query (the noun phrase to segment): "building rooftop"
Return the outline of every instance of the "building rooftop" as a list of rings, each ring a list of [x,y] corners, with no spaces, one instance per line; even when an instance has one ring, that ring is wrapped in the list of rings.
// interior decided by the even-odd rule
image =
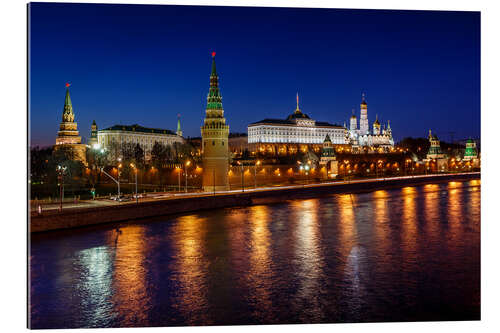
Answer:
[[[177,134],[172,131],[167,129],[149,128],[141,126],[137,124],[129,125],[122,125],[118,124],[104,129],[101,131],[123,131],[138,132],[143,133],[162,134],[175,135]]]
[[[291,125],[296,126],[296,124],[293,120],[285,119],[279,119],[268,118],[252,123],[249,125],[268,124]],[[345,128],[342,126],[337,124],[333,124],[326,122],[317,121],[315,122],[316,126],[327,127]]]

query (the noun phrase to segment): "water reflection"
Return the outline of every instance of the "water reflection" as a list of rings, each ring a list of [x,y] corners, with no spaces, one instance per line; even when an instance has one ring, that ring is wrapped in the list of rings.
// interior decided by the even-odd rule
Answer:
[[[174,278],[177,283],[176,307],[185,320],[186,324],[207,323],[212,323],[207,312],[208,308],[207,297],[207,268],[209,264],[205,258],[204,240],[206,235],[206,220],[196,215],[189,215],[178,218],[172,230],[175,256],[174,257],[174,262],[171,266],[176,273]]]
[[[110,244],[113,254],[114,271],[113,272],[113,296],[112,298],[113,306],[121,326],[134,326],[140,323],[144,323],[149,324],[147,314],[151,304],[150,297],[146,283],[146,276],[148,267],[146,262],[145,253],[148,247],[146,243],[145,228],[143,225],[131,225],[115,231],[115,237],[114,244]],[[96,284],[98,288],[100,284]]]
[[[112,259],[107,246],[99,246],[80,251],[76,260],[77,265],[81,274],[80,278],[71,274],[71,280],[75,279],[78,282],[76,288],[82,297],[80,299],[80,307],[86,311],[88,316],[94,319],[90,322],[83,321],[80,326],[93,327],[105,326],[109,324],[114,309],[110,301],[112,294]]]
[[[458,188],[457,183],[450,182],[448,186],[449,187],[448,191],[447,214],[448,212],[448,232],[447,237],[448,245],[453,252],[459,244],[458,241],[461,236],[462,228],[461,224],[464,205],[461,203],[463,190]]]
[[[247,278],[250,294],[249,300],[253,306],[253,314],[258,321],[269,322],[272,318],[272,302],[270,298],[270,293],[272,288],[273,274],[271,267],[270,246],[270,232],[268,224],[270,223],[269,210],[269,206],[255,206],[250,208],[250,214],[251,246],[249,255],[250,267]]]
[[[418,258],[417,245],[418,241],[417,222],[418,224],[417,215],[417,210],[416,201],[417,191],[415,187],[406,187],[402,189],[403,199],[403,216],[401,229],[402,243],[402,249],[405,263],[416,264]]]
[[[426,234],[425,236],[429,242],[437,242],[440,236],[439,231],[439,219],[440,209],[439,200],[440,198],[439,185],[435,184],[428,184],[424,186],[423,196],[424,194],[424,203],[425,225],[425,230]]]
[[[356,239],[355,220],[354,209],[356,202],[356,198],[349,194],[336,195],[338,210],[339,208],[339,217],[338,224],[340,231],[339,238],[339,242],[341,246],[340,250],[345,258],[348,255],[355,244]]]
[[[321,288],[319,279],[322,273],[322,258],[319,246],[320,245],[319,222],[317,218],[318,210],[318,199],[311,199],[295,202],[292,206],[293,216],[295,216],[295,248],[294,263],[297,267],[297,272],[296,274],[299,284],[294,305],[300,307],[303,313],[301,317],[304,320],[316,318],[321,318],[319,303],[319,297]]]
[[[179,217],[159,218],[157,222],[131,223],[119,229],[105,227],[58,234],[34,236],[30,256],[32,278],[30,291],[32,324],[34,328],[150,326],[271,323],[308,323],[329,322],[479,319],[480,287],[480,182],[471,182],[413,187],[360,194],[347,194],[307,200],[292,200],[287,203],[211,211]]]

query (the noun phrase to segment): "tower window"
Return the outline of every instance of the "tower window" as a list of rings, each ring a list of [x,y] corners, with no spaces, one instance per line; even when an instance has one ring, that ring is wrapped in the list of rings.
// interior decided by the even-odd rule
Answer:
[[[215,145],[215,141],[212,141],[212,144]]]
[[[224,141],[222,141],[222,146],[224,146]]]

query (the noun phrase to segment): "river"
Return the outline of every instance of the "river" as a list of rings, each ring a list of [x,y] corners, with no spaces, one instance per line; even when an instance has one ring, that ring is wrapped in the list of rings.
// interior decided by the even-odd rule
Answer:
[[[28,310],[32,328],[52,328],[300,323],[366,322],[436,320],[480,320],[480,180],[465,182],[452,182],[357,194],[340,194],[312,199],[290,200],[284,203],[199,212],[187,215],[163,217],[128,223],[31,235],[29,254],[30,277]]]

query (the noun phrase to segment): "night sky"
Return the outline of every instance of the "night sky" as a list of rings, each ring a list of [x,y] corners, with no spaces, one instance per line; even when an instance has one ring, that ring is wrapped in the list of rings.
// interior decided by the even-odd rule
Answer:
[[[54,144],[63,109],[66,81],[71,83],[71,96],[80,135],[85,139],[89,137],[91,121],[95,119],[100,129],[117,124],[132,124],[176,130],[176,114],[180,113],[184,136],[200,136],[209,85],[211,52],[215,51],[225,115],[232,132],[246,132],[247,124],[266,118],[286,118],[295,108],[295,94],[299,92],[301,110],[315,120],[341,124],[348,121],[354,107],[358,118],[362,91],[366,93],[370,128],[377,113],[382,124],[390,119],[396,141],[408,136],[425,137],[430,127],[441,138],[448,141],[454,131],[454,140],[480,136],[480,14],[476,12],[444,12],[266,8],[129,5],[62,4],[32,3],[30,9],[30,108],[31,144],[43,146]]]

